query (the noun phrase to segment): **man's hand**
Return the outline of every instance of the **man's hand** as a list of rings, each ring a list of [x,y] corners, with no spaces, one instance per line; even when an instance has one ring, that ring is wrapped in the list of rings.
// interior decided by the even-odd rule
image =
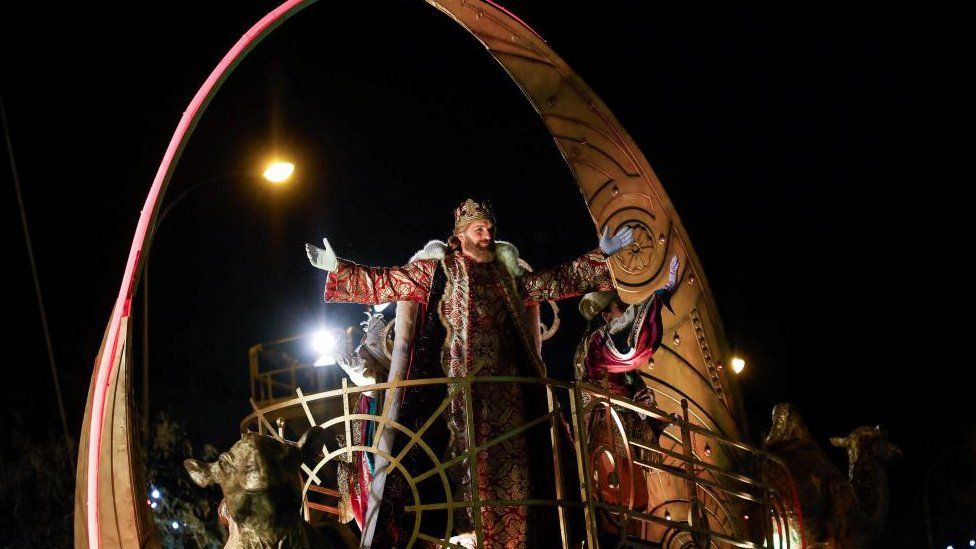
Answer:
[[[330,272],[334,272],[338,266],[338,260],[327,239],[324,237],[323,242],[325,248],[323,249],[308,243],[305,244],[306,253],[312,266]]]
[[[609,257],[633,242],[633,232],[632,228],[628,226],[621,227],[615,236],[609,237],[609,227],[606,227],[599,241],[599,245],[604,254]]]

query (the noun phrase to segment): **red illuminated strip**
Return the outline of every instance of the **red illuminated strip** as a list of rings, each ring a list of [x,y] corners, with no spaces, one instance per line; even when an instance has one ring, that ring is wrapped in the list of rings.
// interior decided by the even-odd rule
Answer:
[[[544,38],[530,26],[524,21],[509,10],[492,0],[483,0],[487,3],[503,12],[511,18],[521,24],[527,29],[537,36],[541,40],[545,42]]]
[[[129,315],[135,273],[152,218],[162,193],[163,186],[168,180],[178,158],[196,123],[214,94],[239,61],[278,24],[316,0],[288,0],[270,12],[248,30],[226,54],[195,95],[183,115],[160,164],[140,217],[130,250],[120,291],[109,323],[108,338],[110,344],[104,351],[98,364],[93,397],[88,444],[87,490],[86,495],[88,536],[89,548],[95,549],[100,547],[98,481],[99,477],[102,430],[105,412],[106,394],[115,364],[115,355],[118,350],[119,332],[122,318]]]

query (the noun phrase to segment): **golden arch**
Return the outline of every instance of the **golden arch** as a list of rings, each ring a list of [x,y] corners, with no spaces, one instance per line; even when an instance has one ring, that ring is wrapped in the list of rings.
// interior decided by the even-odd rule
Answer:
[[[737,438],[741,418],[733,380],[721,378],[717,366],[726,359],[726,344],[716,308],[698,259],[666,193],[640,150],[603,102],[534,31],[509,12],[488,0],[425,0],[470,32],[504,68],[538,112],[571,170],[590,210],[596,231],[628,225],[635,227],[641,239],[610,261],[622,299],[632,303],[644,299],[665,275],[662,267],[673,253],[683,258],[682,284],[675,298],[676,315],[664,326],[669,333],[693,329],[700,347],[681,351],[667,383],[682,385],[689,367],[714,384],[697,386],[692,396],[698,405],[717,417],[728,435]],[[181,153],[208,103],[239,62],[273,29],[316,0],[287,0],[256,23],[227,53],[194,96],[174,132],[153,181],[135,231],[119,291],[95,362],[80,439],[75,498],[75,547],[139,547],[156,545],[152,523],[145,505],[145,483],[132,436],[135,427],[129,405],[131,379],[129,375],[131,328],[131,306],[142,267],[142,251],[148,248],[163,195]]]

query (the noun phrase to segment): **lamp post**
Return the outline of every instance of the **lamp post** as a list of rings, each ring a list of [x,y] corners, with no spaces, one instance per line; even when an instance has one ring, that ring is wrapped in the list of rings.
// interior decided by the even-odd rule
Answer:
[[[142,322],[142,351],[143,355],[142,388],[142,424],[144,431],[148,437],[149,417],[149,271],[150,250],[146,247],[142,275],[143,315]],[[187,196],[202,187],[216,182],[233,180],[239,177],[247,177],[256,175],[248,171],[236,171],[200,180],[178,194],[162,211],[155,221],[150,233],[153,237],[169,213]],[[267,166],[262,175],[264,179],[272,184],[279,185],[289,180],[294,171],[294,164],[287,162],[273,162]],[[150,246],[153,239],[149,238]]]

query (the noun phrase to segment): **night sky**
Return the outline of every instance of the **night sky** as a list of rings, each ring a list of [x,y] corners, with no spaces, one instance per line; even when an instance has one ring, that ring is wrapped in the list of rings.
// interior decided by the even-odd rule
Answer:
[[[893,510],[881,547],[921,547],[925,542],[921,500],[923,476],[942,451],[976,441],[975,413],[959,371],[970,368],[962,322],[950,318],[961,308],[943,231],[932,221],[954,201],[936,187],[935,169],[949,152],[939,146],[938,112],[953,110],[938,89],[940,16],[920,12],[828,10],[814,4],[790,11],[661,8],[644,2],[565,3],[532,1],[504,3],[542,35],[606,103],[641,148],[668,192],[705,267],[730,343],[749,363],[740,379],[754,442],[767,428],[773,403],[793,401],[822,443],[863,424],[883,424],[907,457],[891,469]],[[328,236],[340,255],[367,264],[399,265],[430,239],[448,236],[454,205],[469,196],[493,202],[501,239],[512,241],[535,267],[555,265],[596,247],[596,236],[577,188],[543,124],[508,76],[463,29],[419,0],[319,2],[286,22],[245,59],[214,99],[190,141],[171,182],[167,199],[207,178],[222,178],[187,195],[161,225],[151,253],[151,405],[187,422],[196,439],[227,448],[249,408],[247,349],[254,344],[308,331],[326,323],[358,322],[361,307],[322,304],[324,273],[309,267],[302,245]],[[78,432],[94,358],[118,290],[137,219],[163,152],[189,99],[240,34],[277,4],[253,1],[173,2],[142,5],[111,4],[17,7],[0,38],[0,80],[71,430]],[[36,417],[37,430],[61,430],[11,175],[9,155],[0,155],[4,262],[9,297],[4,402]],[[564,325],[545,353],[552,372],[568,377],[568,358],[582,330],[574,300],[561,304]],[[253,177],[225,175],[255,170],[275,150],[299,165],[296,181],[272,190]],[[976,452],[944,459],[958,474],[936,471],[934,503],[975,478]],[[937,520],[937,544],[976,534],[976,516]],[[841,450],[826,450],[846,470]]]

